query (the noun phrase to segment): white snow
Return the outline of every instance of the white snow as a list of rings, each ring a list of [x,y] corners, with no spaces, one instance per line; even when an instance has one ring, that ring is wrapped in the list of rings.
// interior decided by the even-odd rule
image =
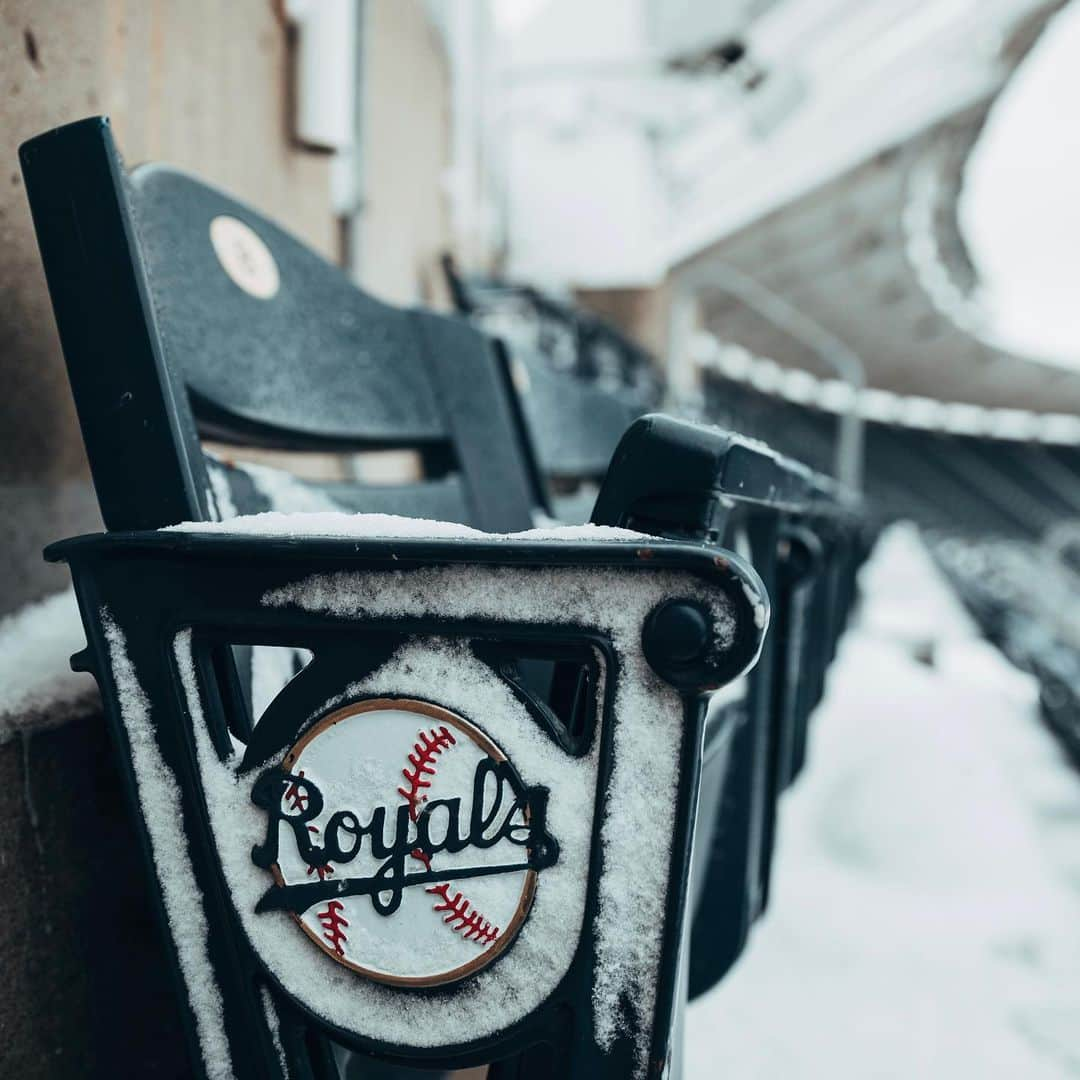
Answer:
[[[0,745],[17,732],[52,727],[101,707],[95,681],[89,674],[71,672],[68,658],[85,648],[86,641],[74,592],[69,588],[0,619]]]
[[[1080,283],[1073,239],[1080,228],[1080,208],[1075,195],[1080,172],[1080,133],[1071,121],[1069,105],[1080,95],[1080,70],[1074,60],[1080,47],[1080,7],[1069,3],[1052,20],[990,112],[987,123],[967,163],[959,207],[961,227],[980,275],[980,297],[993,335],[1001,346],[1024,355],[1072,368],[1080,367],[1080,321],[1075,300]]]
[[[813,723],[808,770],[783,803],[771,908],[728,980],[689,1008],[686,1076],[765,1080],[865,1080],[959,1080],[1059,1080],[1080,1074],[1080,783],[1039,721],[1035,685],[984,642],[935,570],[911,526],[889,530],[862,577],[867,596],[857,621],[843,642],[825,700]]]
[[[222,999],[210,966],[207,942],[208,926],[201,893],[197,886],[182,820],[181,795],[174,776],[161,756],[154,735],[152,707],[128,656],[124,635],[105,608],[100,614],[108,645],[111,671],[136,775],[141,812],[145,821],[172,936],[194,1020],[208,1080],[228,1080],[234,1075],[224,1022]]]
[[[340,506],[327,494],[317,488],[298,479],[288,471],[250,462],[236,462],[234,466],[249,476],[257,490],[268,500],[275,511],[315,513],[340,511]]]
[[[288,537],[415,538],[431,539],[436,538],[452,539],[589,541],[594,540],[636,540],[653,543],[656,538],[628,530],[606,526],[582,525],[541,528],[506,534],[487,533],[461,524],[384,514],[353,514],[337,511],[284,513],[272,511],[235,517],[225,521],[187,522],[167,527],[166,531],[196,532]]]
[[[949,584],[938,571],[929,553],[921,541],[917,527],[910,523],[900,523],[887,530],[879,540],[874,555],[860,573],[860,585],[863,595],[859,613],[860,636],[874,636],[916,648],[945,640],[980,637],[976,624],[956,598]]]
[[[259,990],[268,1031],[276,1053],[282,1077],[287,1080],[290,1074],[287,1059],[281,1039],[280,1026],[280,1019],[272,997],[269,991],[264,987]]]
[[[253,721],[257,723],[272,700],[291,679],[297,669],[298,650],[289,647],[259,646],[253,647],[251,654],[251,697]]]
[[[208,471],[211,498],[208,505],[217,509],[216,518],[229,519],[238,517],[238,510],[233,499],[226,468],[230,467],[247,475],[258,492],[268,500],[273,512],[296,512],[315,513],[340,511],[341,507],[330,496],[311,484],[304,482],[286,470],[252,462],[228,460],[207,450],[211,463]]]

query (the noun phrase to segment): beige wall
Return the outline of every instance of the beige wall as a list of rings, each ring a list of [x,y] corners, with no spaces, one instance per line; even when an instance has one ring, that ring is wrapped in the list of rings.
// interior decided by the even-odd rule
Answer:
[[[651,352],[662,362],[667,349],[668,289],[665,281],[653,288],[596,290],[578,289],[575,296],[583,307],[606,319]]]
[[[428,21],[422,0],[365,0],[364,73],[364,209],[360,219],[358,278],[363,286],[382,298],[401,303],[442,301],[444,295],[435,260],[449,241],[448,205],[443,184],[450,153],[450,83],[447,59],[439,34]]]
[[[328,158],[291,147],[287,133],[286,34],[270,0],[0,0],[0,442],[0,615],[68,582],[66,567],[45,567],[39,552],[48,541],[97,527],[98,519],[17,162],[18,143],[50,127],[96,113],[109,113],[128,163],[161,158],[198,173],[265,211],[324,252],[332,255],[336,234],[328,199]],[[145,900],[112,752],[98,716],[0,747],[0,1021],[0,1058],[6,1074],[27,1080],[59,1076],[180,1075],[184,1068],[174,1002],[163,979],[164,965]]]
[[[274,217],[328,255],[333,253],[336,234],[328,202],[328,158],[291,147],[287,132],[286,33],[270,0],[0,0],[0,265],[0,615],[66,582],[66,570],[43,567],[39,550],[52,539],[96,526],[96,511],[17,163],[17,144],[47,128],[95,113],[110,114],[126,161],[165,159],[224,187]]]

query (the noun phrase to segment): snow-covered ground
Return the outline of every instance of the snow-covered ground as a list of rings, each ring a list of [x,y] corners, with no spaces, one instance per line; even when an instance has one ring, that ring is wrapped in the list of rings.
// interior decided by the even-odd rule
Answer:
[[[1036,1080],[1080,1076],[1080,777],[1068,767],[1037,718],[1035,686],[984,643],[935,571],[912,528],[900,525],[887,533],[863,576],[864,602],[830,677],[829,692],[814,721],[809,768],[784,801],[771,907],[729,979],[689,1009],[686,1076],[752,1080],[919,1078]]]

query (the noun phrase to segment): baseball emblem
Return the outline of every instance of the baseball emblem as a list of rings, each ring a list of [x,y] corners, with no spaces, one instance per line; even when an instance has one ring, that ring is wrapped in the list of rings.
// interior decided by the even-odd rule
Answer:
[[[440,706],[403,697],[357,701],[320,718],[287,753],[281,765],[259,775],[251,799],[267,813],[267,836],[252,852],[253,861],[273,878],[255,911],[287,910],[312,942],[339,963],[371,979],[399,986],[434,986],[457,981],[488,965],[510,944],[528,914],[541,871],[558,859],[558,843],[546,830],[548,789],[526,786],[501,748],[474,723]]]

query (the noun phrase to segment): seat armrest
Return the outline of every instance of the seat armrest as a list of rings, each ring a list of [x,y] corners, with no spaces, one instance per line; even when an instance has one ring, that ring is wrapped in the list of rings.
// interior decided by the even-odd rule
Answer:
[[[794,460],[779,455],[764,444],[729,431],[653,413],[635,421],[621,438],[596,501],[592,521],[598,524],[631,528],[657,535],[703,538],[719,534],[728,511],[738,504],[790,513],[824,512],[837,503],[837,485]]]

